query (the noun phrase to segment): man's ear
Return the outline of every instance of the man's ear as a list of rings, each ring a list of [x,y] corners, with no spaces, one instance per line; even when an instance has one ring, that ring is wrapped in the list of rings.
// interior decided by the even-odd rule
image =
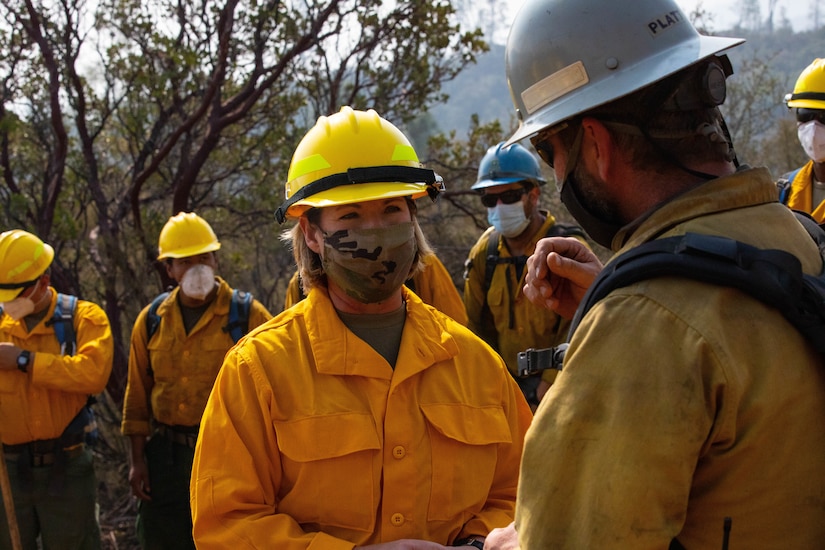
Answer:
[[[582,121],[583,134],[582,153],[592,155],[591,159],[595,164],[598,176],[603,180],[607,180],[612,168],[611,163],[616,161],[616,153],[615,144],[611,134],[606,127],[597,119],[589,117],[585,117]]]
[[[34,293],[30,297],[38,305],[43,296],[48,296],[48,288],[50,284],[50,276],[48,272],[44,272],[39,278],[38,282],[35,284],[39,285],[39,292],[41,293],[40,297],[35,298]]]
[[[537,185],[533,185],[527,192],[528,200],[528,204],[532,207],[537,207],[539,204],[541,192],[541,188]]]
[[[323,236],[319,228],[311,223],[306,216],[301,216],[298,221],[306,243],[309,248],[318,255],[321,255],[321,251],[323,247]]]

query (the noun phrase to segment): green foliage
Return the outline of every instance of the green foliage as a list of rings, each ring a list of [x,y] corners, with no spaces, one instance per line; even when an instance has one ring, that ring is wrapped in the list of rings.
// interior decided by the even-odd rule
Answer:
[[[768,167],[773,175],[777,177],[805,163],[807,159],[796,138],[796,126],[793,114],[785,105],[783,99],[786,94],[791,92],[799,75],[814,59],[823,55],[822,31],[811,31],[800,33],[792,33],[786,28],[781,28],[774,32],[756,32],[742,31],[739,35],[747,39],[745,44],[729,52],[736,73],[729,79],[728,99],[722,108],[732,132],[737,152],[742,161],[752,165]]]
[[[116,363],[110,388],[116,401],[124,383],[128,336],[137,313],[164,285],[164,271],[155,264],[157,234],[170,215],[183,210],[195,210],[211,223],[222,242],[222,274],[234,285],[251,291],[275,313],[281,308],[283,289],[294,268],[291,253],[278,237],[282,229],[271,215],[281,203],[288,165],[294,148],[318,116],[338,111],[342,105],[374,109],[395,122],[409,121],[443,98],[440,85],[453,78],[487,48],[479,31],[461,28],[451,4],[442,0],[406,0],[389,4],[374,0],[311,0],[299,3],[241,0],[190,3],[161,0],[71,0],[60,5],[12,0],[0,5],[0,190],[2,227],[23,227],[38,233],[58,250],[54,280],[62,290],[74,291],[105,306],[117,340]]]
[[[469,189],[476,181],[479,162],[488,148],[505,139],[505,131],[498,120],[482,125],[477,114],[470,117],[470,127],[464,139],[458,138],[457,131],[453,130],[446,134],[440,133],[430,137],[426,156],[422,155],[423,163],[436,171],[444,180],[446,191],[440,195],[436,203],[430,203],[426,200],[419,200],[418,218],[424,232],[442,262],[450,273],[458,289],[463,292],[463,266],[470,249],[488,226],[485,209],[481,204],[476,192]]]

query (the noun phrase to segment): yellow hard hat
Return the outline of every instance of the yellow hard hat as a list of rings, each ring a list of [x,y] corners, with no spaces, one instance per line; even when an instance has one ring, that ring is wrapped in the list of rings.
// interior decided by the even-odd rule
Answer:
[[[202,218],[194,213],[181,212],[168,220],[161,231],[158,245],[159,251],[158,260],[170,258],[182,258],[214,251],[220,249],[220,243],[210,225]]]
[[[0,303],[13,300],[28,286],[35,283],[51,264],[54,257],[54,252],[53,248],[31,233],[18,229],[0,233]]]
[[[321,116],[299,144],[292,158],[285,187],[285,201],[276,212],[276,217],[281,224],[287,217],[296,218],[310,208],[347,204],[384,198],[407,196],[418,198],[428,194],[433,200],[443,188],[441,178],[431,170],[424,169],[407,137],[396,127],[373,110],[361,111],[345,106],[337,113],[330,116]]]
[[[817,58],[801,73],[796,82],[793,93],[785,95],[784,101],[789,108],[801,108],[821,110],[825,110],[825,58]]]

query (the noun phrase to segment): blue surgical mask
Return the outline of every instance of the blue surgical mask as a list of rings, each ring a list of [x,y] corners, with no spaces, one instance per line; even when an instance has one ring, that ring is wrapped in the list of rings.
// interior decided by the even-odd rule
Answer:
[[[525,215],[523,201],[519,201],[512,204],[506,204],[499,202],[494,208],[488,208],[488,222],[500,233],[508,238],[514,238],[521,234],[529,225],[530,221]]]

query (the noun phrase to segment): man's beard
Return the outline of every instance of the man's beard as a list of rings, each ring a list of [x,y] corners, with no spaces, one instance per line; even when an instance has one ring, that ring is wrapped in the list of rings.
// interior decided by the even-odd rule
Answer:
[[[589,213],[603,222],[621,227],[626,223],[621,217],[617,206],[608,195],[606,184],[590,173],[582,162],[578,162],[573,171],[571,180],[568,184],[573,184],[581,204]]]

